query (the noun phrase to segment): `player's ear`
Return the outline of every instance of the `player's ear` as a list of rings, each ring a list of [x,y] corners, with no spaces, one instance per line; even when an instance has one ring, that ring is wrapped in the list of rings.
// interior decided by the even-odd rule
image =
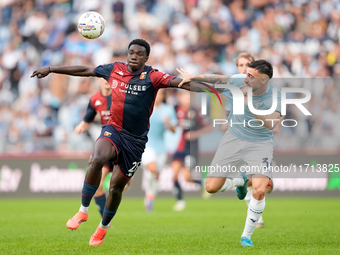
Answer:
[[[146,56],[145,58],[145,62],[147,62],[149,58],[149,56]]]

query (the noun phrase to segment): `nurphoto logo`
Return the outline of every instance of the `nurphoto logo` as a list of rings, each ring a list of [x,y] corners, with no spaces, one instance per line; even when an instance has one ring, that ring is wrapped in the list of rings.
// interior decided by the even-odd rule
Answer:
[[[253,102],[252,88],[248,87],[247,93],[248,107],[250,112],[256,115],[269,115],[274,113],[279,103],[281,104],[281,115],[286,115],[287,111],[287,105],[295,105],[304,115],[309,116],[313,115],[302,105],[308,102],[311,98],[311,93],[307,89],[301,88],[296,88],[286,87],[281,89],[281,100],[282,101],[278,102],[278,91],[277,87],[273,87],[273,94],[272,96],[273,100],[271,108],[267,110],[259,110],[254,107]],[[244,115],[245,102],[244,101],[245,99],[243,91],[238,87],[233,85],[221,84],[215,84],[215,88],[220,89],[218,88],[228,89],[231,91],[233,99],[233,115]],[[207,115],[207,95],[203,93],[201,104],[201,115]],[[298,124],[296,120],[292,119],[287,119],[282,121],[281,125],[285,127],[294,127]],[[215,125],[228,123],[228,120],[224,119],[213,119],[214,127]],[[298,98],[288,98],[287,95],[289,93],[298,93],[305,96]],[[253,119],[247,122],[257,121],[262,123],[261,126],[252,126],[249,122],[247,126],[254,127],[260,127],[264,125],[262,120]],[[277,119],[266,119],[266,121],[271,121],[273,126],[275,121],[280,121]],[[217,95],[218,99],[221,100],[216,90],[209,86],[213,92]],[[296,123],[290,126],[283,124],[288,121]],[[211,93],[208,93],[213,99],[216,104],[216,102]],[[236,124],[245,124],[245,119],[243,123],[233,123]]]

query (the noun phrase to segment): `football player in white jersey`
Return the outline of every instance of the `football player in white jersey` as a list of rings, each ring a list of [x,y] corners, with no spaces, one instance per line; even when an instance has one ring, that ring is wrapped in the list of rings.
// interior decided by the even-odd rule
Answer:
[[[235,60],[238,71],[241,74],[246,74],[247,64],[255,60],[254,56],[251,53],[247,52],[241,52]],[[252,196],[252,182],[250,179],[247,184],[247,189],[248,191],[246,196],[244,199],[245,203],[246,201],[246,203],[248,207]],[[280,123],[275,127],[274,132],[274,136],[279,136],[280,132],[281,122],[283,119],[283,117],[280,118]],[[263,228],[264,226],[264,221],[262,215],[261,216],[256,226],[256,228]],[[266,192],[269,193],[272,191],[273,187],[273,181],[271,180],[270,179],[267,187]],[[227,115],[228,117],[231,108],[230,101],[231,100],[227,101],[229,102],[226,106]],[[224,125],[226,125],[228,128],[229,124],[228,123]],[[228,130],[226,128],[224,131]]]
[[[217,89],[221,92],[231,101],[232,106],[228,120],[230,124],[228,130],[222,139],[216,152],[210,167],[206,185],[206,188],[209,193],[215,193],[219,191],[224,191],[236,187],[238,199],[244,199],[247,193],[247,186],[248,178],[251,178],[253,187],[253,194],[248,207],[246,222],[244,230],[241,236],[241,245],[244,247],[254,245],[250,239],[265,207],[265,196],[266,188],[271,177],[270,167],[273,155],[273,135],[274,129],[280,121],[281,113],[281,95],[277,88],[269,82],[273,75],[273,69],[271,64],[265,60],[257,60],[247,64],[246,74],[238,74],[230,76],[209,74],[211,75],[190,75],[182,69],[177,69],[183,77],[183,83],[191,81],[206,82],[214,84],[219,83],[221,88]],[[268,115],[259,115],[258,110],[263,111],[268,111]],[[236,105],[243,107],[239,109],[234,109],[233,99]],[[237,100],[243,100],[244,105],[237,104]],[[248,96],[250,98],[252,105],[248,104]],[[238,113],[243,110],[244,114]],[[238,96],[235,92],[239,92]]]

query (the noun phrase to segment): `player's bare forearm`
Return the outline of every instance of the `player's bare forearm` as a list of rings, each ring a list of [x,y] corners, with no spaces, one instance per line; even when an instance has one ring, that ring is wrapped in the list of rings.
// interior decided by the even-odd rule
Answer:
[[[94,69],[93,67],[81,66],[64,66],[60,67],[50,67],[50,72],[53,73],[63,74],[75,76],[95,76]]]
[[[182,87],[183,86],[187,83],[198,82],[205,82],[213,84],[219,83],[217,84],[226,84],[231,76],[232,75],[224,75],[210,74],[198,75],[194,75],[190,74],[183,69],[181,68],[176,68],[177,71],[182,75],[183,79],[178,86],[178,87]],[[219,92],[223,91],[223,89],[218,89],[218,93]],[[193,88],[191,88],[191,91],[193,91]],[[196,91],[199,92],[199,90]]]
[[[55,73],[68,75],[77,76],[95,76],[94,69],[95,68],[83,66],[63,66],[61,67],[44,67],[37,70],[32,73],[31,78],[35,77],[35,76],[39,79],[46,77],[49,73]]]
[[[177,77],[172,80],[171,79],[170,85],[171,87],[183,89],[190,91],[197,92],[202,92],[202,90],[198,88],[204,86],[196,82],[190,82],[182,83],[183,80]]]
[[[207,90],[211,90],[200,83],[198,82],[191,81],[187,83],[184,83],[180,88],[193,92],[197,92],[200,93],[205,91],[201,89],[203,88]]]
[[[193,92],[195,92],[200,93],[205,91],[201,89],[209,90],[207,91],[214,92],[199,82],[192,81],[184,83],[183,82],[181,86],[178,85],[181,84],[182,79],[176,78],[177,79],[180,81],[178,82],[171,83],[171,87],[174,87],[187,90]],[[221,92],[223,89],[222,90],[218,89],[216,89],[216,91]]]
[[[89,127],[90,123],[83,121],[82,122],[78,124],[75,128],[75,133],[78,134],[78,135],[87,131]]]
[[[203,75],[194,75],[194,76],[190,78],[190,81],[204,82],[208,82],[209,83],[214,84],[218,82],[222,84],[227,84],[228,80],[230,79],[231,75],[225,75],[209,74],[205,74]]]

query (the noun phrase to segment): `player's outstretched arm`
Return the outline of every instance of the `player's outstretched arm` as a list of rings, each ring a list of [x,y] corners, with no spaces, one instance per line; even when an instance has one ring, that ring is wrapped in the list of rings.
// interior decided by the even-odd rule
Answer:
[[[77,135],[78,135],[87,131],[89,127],[90,123],[83,121],[81,121],[75,128],[75,130],[74,130]]]
[[[38,79],[40,79],[45,77],[50,73],[55,73],[68,75],[77,76],[95,76],[94,69],[93,67],[79,66],[63,66],[61,67],[44,67],[34,71],[31,76],[31,78],[35,77],[36,75]]]
[[[185,83],[188,83],[193,81],[200,82],[207,82],[213,84],[217,83],[218,82],[222,84],[226,84],[230,78],[232,76],[230,75],[224,75],[210,74],[198,75],[194,75],[190,74],[183,69],[179,68],[176,68],[177,71],[182,75],[183,79],[181,83],[180,83],[178,87],[182,87]]]
[[[170,86],[176,88],[184,89],[192,92],[196,92],[200,93],[204,91],[205,90],[201,90],[203,89],[211,90],[202,84],[203,83],[193,81],[187,82],[186,83],[182,83],[182,80],[183,79],[177,78],[174,79],[172,79],[170,83]],[[223,90],[217,89],[216,90],[216,91],[220,92]],[[182,84],[181,86],[180,87],[181,82]],[[212,89],[211,92],[213,92]]]

